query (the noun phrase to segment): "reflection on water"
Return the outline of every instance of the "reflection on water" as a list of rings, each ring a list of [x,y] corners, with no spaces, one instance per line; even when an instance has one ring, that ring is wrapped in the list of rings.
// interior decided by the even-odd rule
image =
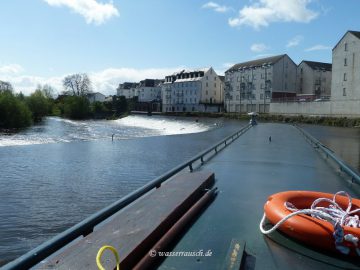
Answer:
[[[326,126],[306,125],[300,126],[303,128],[325,145],[332,150],[341,158],[352,167],[360,173],[360,128],[353,128],[331,127]]]
[[[210,146],[239,129],[244,124],[236,121],[223,121],[219,119],[202,119],[197,123],[194,118],[173,118],[138,116],[132,116],[120,120],[110,121],[73,121],[50,117],[43,125],[36,126],[18,134],[0,135],[0,176],[0,262],[12,260],[120,198]],[[115,133],[115,139],[111,142],[111,135]],[[176,134],[172,136],[158,136]]]

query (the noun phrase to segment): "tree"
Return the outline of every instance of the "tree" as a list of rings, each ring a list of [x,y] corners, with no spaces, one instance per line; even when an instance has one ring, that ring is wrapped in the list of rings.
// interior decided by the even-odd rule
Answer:
[[[29,126],[32,122],[32,116],[31,112],[24,102],[19,99],[20,98],[15,97],[11,91],[5,90],[7,91],[0,92],[0,128],[20,128]]]
[[[89,117],[90,109],[90,104],[87,98],[86,97],[78,96],[69,96],[64,99],[64,116],[73,119],[85,119]]]
[[[65,91],[74,96],[84,96],[87,94],[91,92],[91,82],[87,74],[85,73],[81,73],[83,74],[76,73],[78,74],[74,74],[66,76],[63,81],[63,85],[65,89]]]
[[[36,90],[40,90],[47,99],[54,99],[55,94],[55,90],[54,89],[51,85],[47,84],[42,85],[40,84],[38,85]]]
[[[32,113],[34,121],[36,122],[41,121],[44,116],[46,116],[49,112],[49,102],[47,98],[42,91],[38,89],[33,93],[26,99],[28,106]]]
[[[2,81],[0,79],[0,93],[3,92],[12,92],[13,90],[13,89],[12,85],[8,82]]]

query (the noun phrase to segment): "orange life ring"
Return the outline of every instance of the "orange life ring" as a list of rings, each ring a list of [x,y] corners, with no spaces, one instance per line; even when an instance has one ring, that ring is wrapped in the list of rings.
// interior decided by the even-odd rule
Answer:
[[[304,243],[323,250],[334,251],[338,253],[335,246],[333,234],[334,230],[333,225],[329,222],[312,217],[304,214],[301,214],[290,218],[283,223],[278,229],[285,234]],[[324,198],[333,199],[334,194],[308,191],[288,191],[275,194],[270,196],[264,206],[265,217],[273,224],[277,223],[282,219],[293,212],[287,209],[285,205],[286,202],[290,202],[299,209],[308,209],[314,201],[319,198]],[[346,226],[343,226],[344,234],[351,234],[360,239],[360,229]],[[336,201],[342,208],[346,209],[349,203],[347,196],[336,196]],[[360,208],[360,199],[352,199],[352,209]],[[354,246],[344,240],[344,245],[345,245],[352,249],[350,255],[355,255],[353,248]],[[317,206],[328,207],[330,203],[323,202]]]

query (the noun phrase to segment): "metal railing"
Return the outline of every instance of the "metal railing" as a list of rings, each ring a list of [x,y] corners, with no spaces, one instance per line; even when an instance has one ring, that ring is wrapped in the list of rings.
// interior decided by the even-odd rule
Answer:
[[[324,153],[327,158],[331,158],[339,167],[340,170],[345,173],[350,177],[352,182],[357,182],[355,183],[360,184],[360,177],[358,173],[348,166],[345,162],[335,155],[335,153],[307,132],[301,128],[296,125],[294,125],[310,142],[313,146],[323,153]]]
[[[200,166],[204,164],[204,160],[205,156],[211,153],[217,154],[220,150],[224,148],[251,128],[251,125],[247,125],[238,131],[222,140],[211,147],[205,150],[194,157],[167,172],[115,202],[70,228],[25,254],[11,262],[1,268],[3,270],[27,269],[34,266],[66,245],[70,243],[77,238],[81,236],[85,236],[93,232],[93,228],[128,205],[141,197],[154,188],[159,188],[162,183],[182,170],[189,166],[189,171],[193,171],[193,164],[198,161],[201,161]]]

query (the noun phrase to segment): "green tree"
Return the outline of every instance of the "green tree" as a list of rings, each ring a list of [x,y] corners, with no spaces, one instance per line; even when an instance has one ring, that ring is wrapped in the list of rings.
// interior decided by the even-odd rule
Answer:
[[[34,121],[37,122],[42,120],[42,118],[49,114],[49,102],[42,91],[41,90],[37,90],[33,93],[26,99],[28,106],[32,113]]]
[[[64,116],[73,119],[85,119],[89,117],[90,109],[90,105],[88,99],[84,97],[80,96],[69,96],[65,98],[64,99]]]
[[[0,93],[0,128],[20,128],[30,126],[32,123],[32,114],[26,104],[18,98],[14,96],[11,91],[4,91]]]

